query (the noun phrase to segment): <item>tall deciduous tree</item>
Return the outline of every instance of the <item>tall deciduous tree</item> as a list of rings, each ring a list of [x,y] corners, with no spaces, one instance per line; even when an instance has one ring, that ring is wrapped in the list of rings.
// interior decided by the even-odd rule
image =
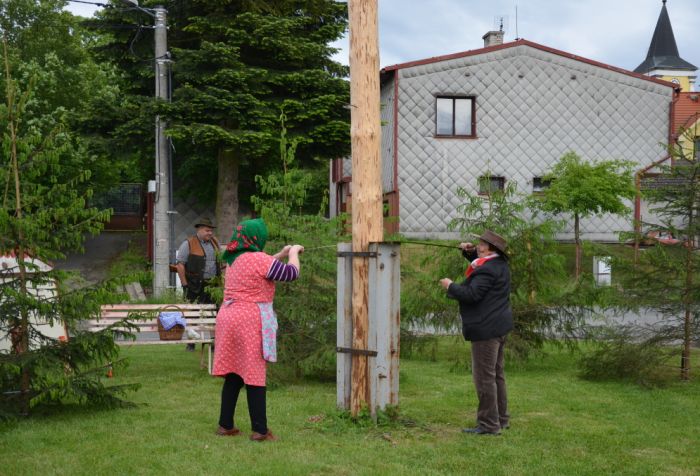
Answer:
[[[34,0],[6,0],[0,3],[0,31],[5,35],[12,53],[9,59],[19,86],[25,90],[30,77],[36,82],[33,88],[33,99],[27,106],[27,112],[35,121],[33,125],[47,135],[59,120],[68,129],[74,132],[74,142],[89,153],[79,156],[70,166],[66,161],[64,169],[70,174],[80,170],[89,170],[91,174],[91,184],[98,188],[103,188],[115,182],[120,172],[119,164],[114,161],[111,148],[101,146],[102,138],[94,133],[94,123],[100,123],[100,111],[110,107],[106,105],[116,100],[116,76],[112,67],[95,62],[88,45],[98,40],[81,27],[79,20],[68,12],[62,10],[66,0],[49,0],[38,2]]]
[[[550,182],[550,186],[545,189],[540,206],[545,211],[555,213],[568,213],[573,215],[576,250],[576,277],[578,278],[581,272],[582,249],[580,235],[580,220],[592,216],[607,213],[621,215],[629,212],[629,208],[625,205],[624,199],[631,199],[635,197],[632,163],[618,160],[596,161],[585,161],[572,151],[563,156],[544,179]]]

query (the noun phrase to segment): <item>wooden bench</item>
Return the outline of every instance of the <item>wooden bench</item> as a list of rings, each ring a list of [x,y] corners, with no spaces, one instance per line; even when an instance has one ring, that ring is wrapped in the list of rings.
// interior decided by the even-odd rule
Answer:
[[[201,344],[200,357],[200,367],[205,369],[204,358],[204,346],[208,347],[208,362],[207,367],[210,374],[212,370],[212,346],[214,342],[214,332],[217,309],[216,304],[178,304],[174,305],[156,304],[118,304],[101,306],[100,318],[87,321],[87,331],[99,331],[123,319],[127,319],[139,328],[136,340],[118,340],[114,342],[121,346],[142,345],[189,344]],[[161,311],[178,311],[182,311],[187,323],[186,328],[181,340],[161,340],[158,331],[158,316]],[[187,336],[187,330],[194,330],[201,338],[191,339]],[[143,336],[145,332],[155,333],[150,336]]]

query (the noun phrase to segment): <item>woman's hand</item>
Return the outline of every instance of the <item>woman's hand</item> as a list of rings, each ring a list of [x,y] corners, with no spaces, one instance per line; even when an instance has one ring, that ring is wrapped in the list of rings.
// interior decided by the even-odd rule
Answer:
[[[289,256],[289,252],[293,246],[289,245],[285,245],[279,252],[272,256],[276,259],[280,260],[288,257]]]
[[[296,244],[290,246],[288,264],[293,265],[300,271],[300,265],[299,254],[304,251],[304,246]]]
[[[459,246],[460,249],[466,251],[470,251],[474,249],[475,247],[473,243],[469,242],[464,242],[466,243],[460,243]]]
[[[450,284],[454,283],[453,282],[451,279],[447,278],[443,278],[439,281],[441,285],[446,291],[449,288]]]

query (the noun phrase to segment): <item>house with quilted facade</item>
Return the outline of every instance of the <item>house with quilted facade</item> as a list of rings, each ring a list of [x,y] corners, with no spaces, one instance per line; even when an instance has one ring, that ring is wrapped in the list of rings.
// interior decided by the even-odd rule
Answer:
[[[389,66],[381,69],[382,181],[388,231],[400,233],[407,237],[453,239],[458,235],[448,230],[448,223],[458,215],[457,207],[462,203],[456,192],[460,187],[474,194],[515,182],[520,192],[536,192],[546,185],[541,179],[563,155],[572,150],[587,160],[623,159],[637,163],[640,171],[664,159],[668,154],[661,145],[673,140],[672,120],[680,89],[676,83],[658,76],[659,69],[632,72],[523,39],[504,43],[502,30],[484,34],[484,48]],[[624,217],[609,215],[582,220],[581,230],[584,240],[617,242],[619,232],[634,230],[634,217],[641,215],[644,203],[628,203],[633,212]],[[347,210],[352,192],[350,159],[334,160],[331,173],[331,192],[336,212]],[[562,240],[573,239],[573,226],[559,235]]]
[[[641,168],[663,158],[666,152],[659,144],[669,142],[669,112],[674,96],[674,83],[613,67],[526,40],[519,40],[502,44],[492,43],[495,31],[485,35],[485,48],[389,66],[381,70],[382,139],[381,143],[383,195],[393,230],[414,238],[457,238],[448,228],[461,202],[456,192],[460,187],[474,194],[515,181],[520,192],[537,191],[544,185],[541,179],[564,154],[572,150],[585,159],[621,159],[635,161]],[[633,230],[633,217],[611,216],[583,220],[581,224],[582,237],[589,240],[616,241],[619,232]],[[333,171],[338,209],[349,203],[351,176],[349,159],[334,163]],[[573,237],[573,228],[562,235],[562,240]]]

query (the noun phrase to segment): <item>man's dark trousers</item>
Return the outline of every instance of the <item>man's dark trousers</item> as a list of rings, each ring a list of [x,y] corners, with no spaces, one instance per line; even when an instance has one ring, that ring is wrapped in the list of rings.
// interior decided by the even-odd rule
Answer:
[[[489,432],[498,433],[502,427],[508,427],[510,416],[507,407],[507,395],[504,368],[504,349],[506,337],[502,336],[488,340],[471,342],[472,362],[472,374],[479,402],[477,414],[477,423],[479,427]]]

